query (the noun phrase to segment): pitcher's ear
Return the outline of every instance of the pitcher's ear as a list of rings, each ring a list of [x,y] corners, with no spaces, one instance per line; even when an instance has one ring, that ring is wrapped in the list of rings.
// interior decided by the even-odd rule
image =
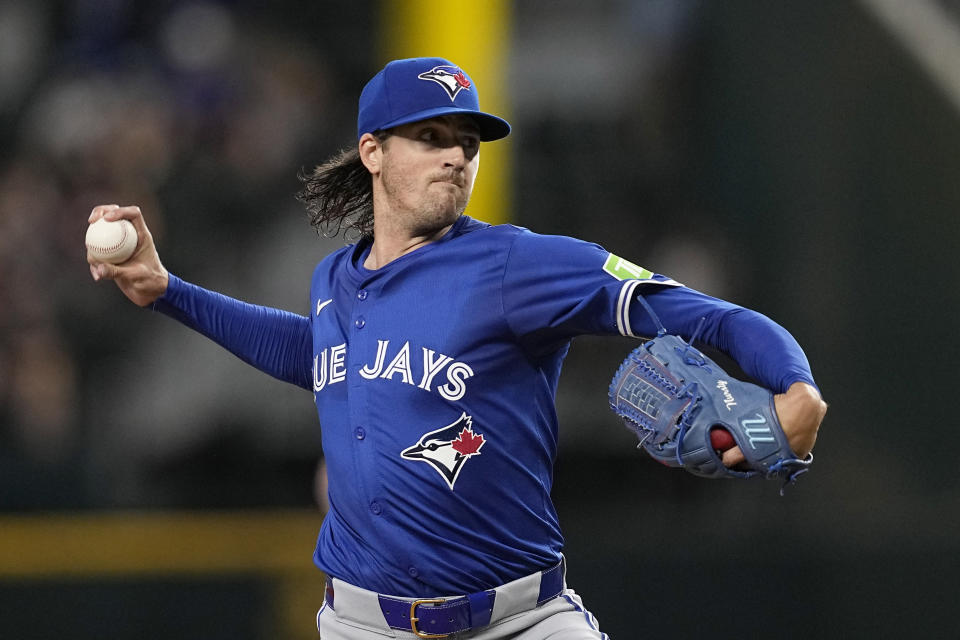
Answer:
[[[359,156],[361,161],[370,173],[375,175],[379,173],[381,161],[383,143],[379,138],[370,133],[363,134],[358,142],[358,148]]]

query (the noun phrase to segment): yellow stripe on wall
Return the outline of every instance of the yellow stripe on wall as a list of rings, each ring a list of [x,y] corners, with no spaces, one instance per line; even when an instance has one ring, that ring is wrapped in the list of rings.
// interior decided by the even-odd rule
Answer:
[[[511,14],[508,0],[383,0],[381,7],[381,65],[392,59],[415,57],[443,57],[464,69],[478,87],[481,109],[509,120],[507,86]],[[481,145],[480,169],[467,213],[475,218],[492,223],[506,222],[510,217],[510,137],[506,139]]]
[[[320,575],[312,565],[311,556],[323,517],[314,510],[280,510],[235,512],[101,512],[69,514],[8,515],[0,518],[0,578],[39,578],[47,576],[89,576],[226,572],[305,572]]]
[[[315,615],[324,598],[324,575],[312,564],[312,552],[323,517],[312,509],[274,509],[270,510],[165,512],[153,511],[60,513],[0,516],[0,582],[51,580],[83,582],[106,578],[133,581],[164,575],[182,578],[231,575],[256,575],[267,579],[272,586],[274,637],[295,640],[316,639]]]

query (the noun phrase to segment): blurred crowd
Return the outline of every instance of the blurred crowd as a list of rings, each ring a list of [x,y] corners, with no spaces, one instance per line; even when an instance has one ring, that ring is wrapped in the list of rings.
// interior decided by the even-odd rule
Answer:
[[[165,259],[182,271],[257,270],[241,249],[251,243],[257,219],[295,213],[296,171],[318,161],[350,139],[351,104],[337,99],[340,93],[354,94],[355,75],[367,71],[366,57],[342,46],[370,20],[364,3],[353,3],[339,18],[338,29],[316,39],[299,20],[300,3],[273,3],[268,14],[254,2],[164,2],[3,0],[0,4],[0,347],[0,471],[5,481],[0,507],[80,502],[88,490],[89,445],[97,440],[97,400],[123,387],[116,363],[139,338],[142,318],[125,309],[117,291],[91,287],[82,241],[88,213],[98,203],[140,204]],[[211,267],[212,255],[202,249],[201,238],[234,248],[230,262]]]

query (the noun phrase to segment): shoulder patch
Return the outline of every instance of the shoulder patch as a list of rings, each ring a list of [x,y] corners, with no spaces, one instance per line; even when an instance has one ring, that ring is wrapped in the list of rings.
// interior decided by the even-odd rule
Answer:
[[[643,280],[647,280],[653,277],[653,272],[613,254],[609,253],[606,261],[603,267],[604,271],[620,281],[632,279]]]

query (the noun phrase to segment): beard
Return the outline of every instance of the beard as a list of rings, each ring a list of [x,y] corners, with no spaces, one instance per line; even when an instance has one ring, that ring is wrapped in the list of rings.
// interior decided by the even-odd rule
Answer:
[[[385,194],[394,205],[392,209],[399,223],[414,236],[426,236],[452,224],[463,214],[469,201],[471,190],[466,183],[466,179],[461,173],[432,175],[426,180],[395,171],[389,166],[384,166],[381,176]]]

